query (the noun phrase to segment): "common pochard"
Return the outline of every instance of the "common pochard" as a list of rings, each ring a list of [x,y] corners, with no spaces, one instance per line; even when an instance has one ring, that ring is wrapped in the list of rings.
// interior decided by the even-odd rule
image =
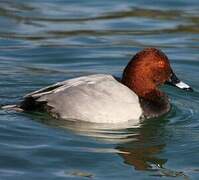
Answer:
[[[151,118],[160,116],[170,111],[170,105],[168,97],[165,93],[160,91],[159,86],[166,83],[182,89],[192,91],[191,87],[179,80],[176,76],[171,68],[168,58],[162,51],[154,48],[147,48],[137,53],[130,61],[123,71],[123,75],[121,81],[111,75],[105,74],[98,74],[80,77],[63,81],[31,93],[26,95],[21,103],[18,107],[26,111],[46,111],[56,118],[77,121],[84,121],[98,123],[120,123],[128,121],[132,121],[139,124],[141,118]]]

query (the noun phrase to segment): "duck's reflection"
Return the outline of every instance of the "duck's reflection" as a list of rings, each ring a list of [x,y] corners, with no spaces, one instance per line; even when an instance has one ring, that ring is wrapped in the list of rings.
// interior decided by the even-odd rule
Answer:
[[[135,169],[138,170],[151,170],[159,168],[162,168],[163,166],[167,161],[167,159],[160,158],[156,155],[161,152],[165,146],[165,145],[161,144],[163,145],[157,145],[145,147],[134,148],[122,147],[118,147],[119,150],[125,152],[129,152],[127,153],[122,153],[120,154],[126,164],[134,166]]]
[[[162,168],[167,161],[167,159],[161,158],[159,155],[164,149],[166,145],[165,140],[164,129],[166,121],[162,120],[155,120],[150,122],[146,122],[136,126],[129,122],[125,124],[97,124],[81,122],[73,121],[67,121],[42,118],[42,122],[46,123],[49,125],[55,126],[55,125],[66,129],[72,131],[76,134],[87,136],[103,141],[113,144],[117,153],[124,159],[124,163],[131,165],[137,170],[152,170]]]
[[[123,152],[127,152],[129,153],[124,153],[118,154],[124,159],[124,163],[131,165],[137,170],[153,170],[161,168],[163,168],[163,166],[167,161],[167,159],[161,158],[159,155],[164,149],[166,146],[164,132],[164,123],[161,122],[163,121],[154,120],[154,122],[150,123],[147,122],[140,127],[139,129],[139,133],[137,133],[136,140],[135,142],[129,142],[125,144],[119,144],[116,148],[121,151]]]

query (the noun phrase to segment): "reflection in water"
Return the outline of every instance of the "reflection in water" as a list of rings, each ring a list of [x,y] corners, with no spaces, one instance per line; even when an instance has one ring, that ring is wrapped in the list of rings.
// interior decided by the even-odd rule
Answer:
[[[119,145],[116,148],[122,151],[128,152],[128,154],[120,154],[126,164],[131,165],[137,170],[151,170],[156,169],[163,168],[163,166],[167,161],[167,159],[162,158],[158,156],[164,149],[166,146],[166,137],[164,137],[164,129],[165,121],[163,118],[162,121],[157,119],[158,120],[150,120],[153,122],[144,122],[140,128],[137,136],[137,140],[134,144],[134,142],[129,142],[125,144]]]
[[[142,171],[151,171],[156,174],[152,174],[152,176],[156,176],[177,177],[183,177],[183,179],[189,179],[187,175],[186,175],[182,172],[180,172],[166,168],[165,165],[168,160],[160,156],[161,152],[163,152],[166,147],[167,143],[166,145],[168,135],[166,132],[165,128],[166,124],[166,119],[160,118],[161,119],[157,119],[151,120],[151,122],[147,121],[143,123],[141,127],[140,126],[139,131],[136,142],[129,142],[124,144],[120,144],[115,148],[122,152],[127,152],[125,153],[117,153],[124,159],[124,163],[134,167],[135,170]]]
[[[131,166],[136,170],[141,171],[148,171],[156,174],[152,174],[152,176],[180,177],[183,177],[183,179],[189,179],[188,176],[181,172],[165,168],[164,166],[168,160],[160,156],[161,152],[163,152],[165,148],[168,135],[165,129],[167,122],[165,118],[156,119],[144,122],[136,126],[131,124],[131,122],[120,124],[100,124],[81,122],[77,121],[77,122],[61,120],[56,120],[50,117],[45,116],[41,115],[40,120],[44,123],[54,127],[57,126],[73,132],[74,133],[83,136],[91,137],[104,142],[107,142],[114,145],[115,149],[105,148],[88,148],[82,149],[89,152],[106,153],[116,153],[123,158],[123,162]]]
[[[98,140],[108,142],[112,144],[124,143],[129,142],[136,141],[137,139],[138,134],[137,129],[139,129],[140,125],[135,125],[134,122],[130,122],[119,124],[121,123],[113,124],[105,124],[93,123],[78,121],[72,121],[53,119],[54,118],[47,116],[49,115],[44,116],[41,114],[39,114],[40,118],[35,118],[33,119],[38,119],[44,123],[54,127],[57,126],[73,132],[76,134],[93,138],[95,138]],[[136,130],[132,132],[126,129],[130,127]],[[39,115],[36,113],[32,114],[35,115]]]
[[[121,124],[99,124],[91,123],[60,120],[56,120],[52,118],[44,116],[40,116],[40,120],[45,123],[51,126],[57,126],[73,132],[79,135],[91,137],[101,141],[105,141],[112,144],[116,145],[116,151],[111,152],[116,152],[123,158],[125,163],[133,166],[137,170],[150,170],[154,168],[154,167],[158,168],[162,168],[167,161],[166,159],[161,158],[157,156],[165,148],[166,144],[164,140],[164,136],[162,136],[164,133],[164,123],[158,120],[154,120],[154,123],[146,123],[135,126],[130,122],[125,123]],[[96,152],[100,152],[97,149]],[[107,152],[105,148],[104,151]]]
[[[163,149],[165,147],[164,143],[163,145],[157,145],[146,147],[135,148],[121,147],[116,147],[122,151],[129,152],[128,154],[121,154],[122,158],[123,158],[125,163],[133,166],[137,170],[150,170],[153,168],[162,168],[163,166],[167,161],[168,160],[156,157],[158,153],[160,153]]]

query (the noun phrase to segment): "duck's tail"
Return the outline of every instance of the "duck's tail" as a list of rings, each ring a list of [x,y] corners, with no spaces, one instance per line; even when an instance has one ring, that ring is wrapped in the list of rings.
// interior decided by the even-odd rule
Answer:
[[[0,109],[4,110],[11,111],[23,112],[24,110],[18,105],[0,105]]]

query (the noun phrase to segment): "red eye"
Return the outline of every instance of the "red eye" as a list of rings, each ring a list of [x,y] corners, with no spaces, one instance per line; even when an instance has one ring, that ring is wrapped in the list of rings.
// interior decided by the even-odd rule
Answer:
[[[159,61],[158,63],[158,67],[161,68],[165,68],[165,64],[166,65],[164,61]]]

